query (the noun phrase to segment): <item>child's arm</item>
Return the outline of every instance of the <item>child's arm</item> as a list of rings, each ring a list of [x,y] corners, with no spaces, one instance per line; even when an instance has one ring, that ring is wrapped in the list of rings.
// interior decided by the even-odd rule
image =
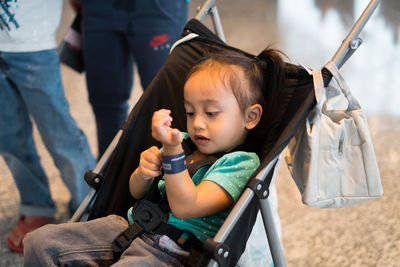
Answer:
[[[129,183],[129,187],[131,195],[136,199],[140,199],[146,194],[150,187],[151,183],[154,180],[151,178],[158,176],[162,174],[161,169],[161,152],[157,147],[153,146],[141,153],[140,158],[139,165],[135,171],[131,175]]]
[[[232,198],[225,190],[215,183],[210,181],[204,181],[197,186],[193,182],[187,170],[172,174],[165,174],[165,185],[169,203],[172,213],[177,217],[183,219],[202,217],[217,213],[229,207],[233,202]],[[170,128],[172,119],[170,116],[170,111],[165,109],[154,112],[152,123],[152,136],[163,144],[163,155],[168,156],[176,155],[184,152],[181,143],[183,138],[179,130]]]

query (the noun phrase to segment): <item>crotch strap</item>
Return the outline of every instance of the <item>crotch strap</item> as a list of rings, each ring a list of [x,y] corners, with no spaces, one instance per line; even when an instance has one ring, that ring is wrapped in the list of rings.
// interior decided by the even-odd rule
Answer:
[[[183,249],[192,253],[192,249],[201,250],[202,243],[195,235],[188,231],[173,226],[166,223],[167,215],[160,209],[159,205],[148,200],[143,199],[137,202],[133,208],[132,215],[133,223],[113,241],[112,246],[114,258],[114,262],[118,260],[123,252],[128,248],[132,241],[143,233],[166,235],[176,243]],[[181,238],[185,233],[185,238],[181,240]]]
[[[148,200],[142,199],[144,200],[137,201],[134,206],[132,211],[132,215],[133,223],[113,241],[112,246],[114,256],[114,260],[118,260],[124,250],[125,251],[134,239],[144,232],[153,233],[158,226],[163,223],[165,224],[167,219],[165,214],[159,207],[157,203],[154,203]]]

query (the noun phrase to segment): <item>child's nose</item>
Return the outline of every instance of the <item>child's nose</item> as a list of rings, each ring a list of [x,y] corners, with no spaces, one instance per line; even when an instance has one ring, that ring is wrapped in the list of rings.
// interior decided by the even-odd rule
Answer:
[[[193,125],[195,129],[204,129],[205,127],[204,121],[200,115],[195,115]]]

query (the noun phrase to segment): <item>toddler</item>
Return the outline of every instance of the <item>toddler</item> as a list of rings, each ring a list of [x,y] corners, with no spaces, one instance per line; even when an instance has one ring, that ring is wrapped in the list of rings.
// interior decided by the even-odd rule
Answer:
[[[263,73],[258,60],[232,52],[208,56],[195,65],[188,74],[184,88],[184,103],[187,120],[187,134],[171,127],[172,118],[170,110],[162,109],[155,112],[152,119],[152,136],[162,144],[162,150],[154,146],[142,152],[139,165],[130,178],[129,186],[132,196],[136,199],[143,199],[157,176],[164,175],[157,185],[161,193],[166,194],[171,211],[168,217],[167,224],[193,235],[202,242],[216,234],[232,206],[239,197],[250,177],[259,165],[259,159],[256,153],[249,149],[247,138],[263,118],[263,110],[268,109],[266,99],[270,90],[264,83]],[[123,252],[118,260],[113,259],[112,241],[132,224],[132,208],[128,213],[128,222],[120,216],[112,215],[82,223],[73,223],[46,226],[29,234],[25,240],[25,266],[50,266],[68,264],[72,265],[107,266],[182,266],[189,254],[180,244],[180,240],[172,240],[168,235],[149,233],[140,234]],[[262,55],[270,65],[267,70],[282,68],[282,62],[275,50],[265,50]],[[218,155],[218,159],[210,166],[201,167],[191,175],[188,170],[192,165],[211,155]],[[193,143],[195,148],[190,154],[184,154],[183,142]],[[266,84],[274,83],[276,71],[271,71]],[[182,235],[180,239],[184,240],[188,236]]]

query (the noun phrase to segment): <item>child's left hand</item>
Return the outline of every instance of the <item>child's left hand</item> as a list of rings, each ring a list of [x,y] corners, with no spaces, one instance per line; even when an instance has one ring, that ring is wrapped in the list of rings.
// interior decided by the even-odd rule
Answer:
[[[171,111],[166,109],[162,109],[157,111],[153,114],[152,123],[152,136],[158,141],[162,143],[164,147],[167,146],[172,147],[179,146],[183,139],[182,133],[178,129],[174,129],[170,127],[173,119],[170,115]]]

